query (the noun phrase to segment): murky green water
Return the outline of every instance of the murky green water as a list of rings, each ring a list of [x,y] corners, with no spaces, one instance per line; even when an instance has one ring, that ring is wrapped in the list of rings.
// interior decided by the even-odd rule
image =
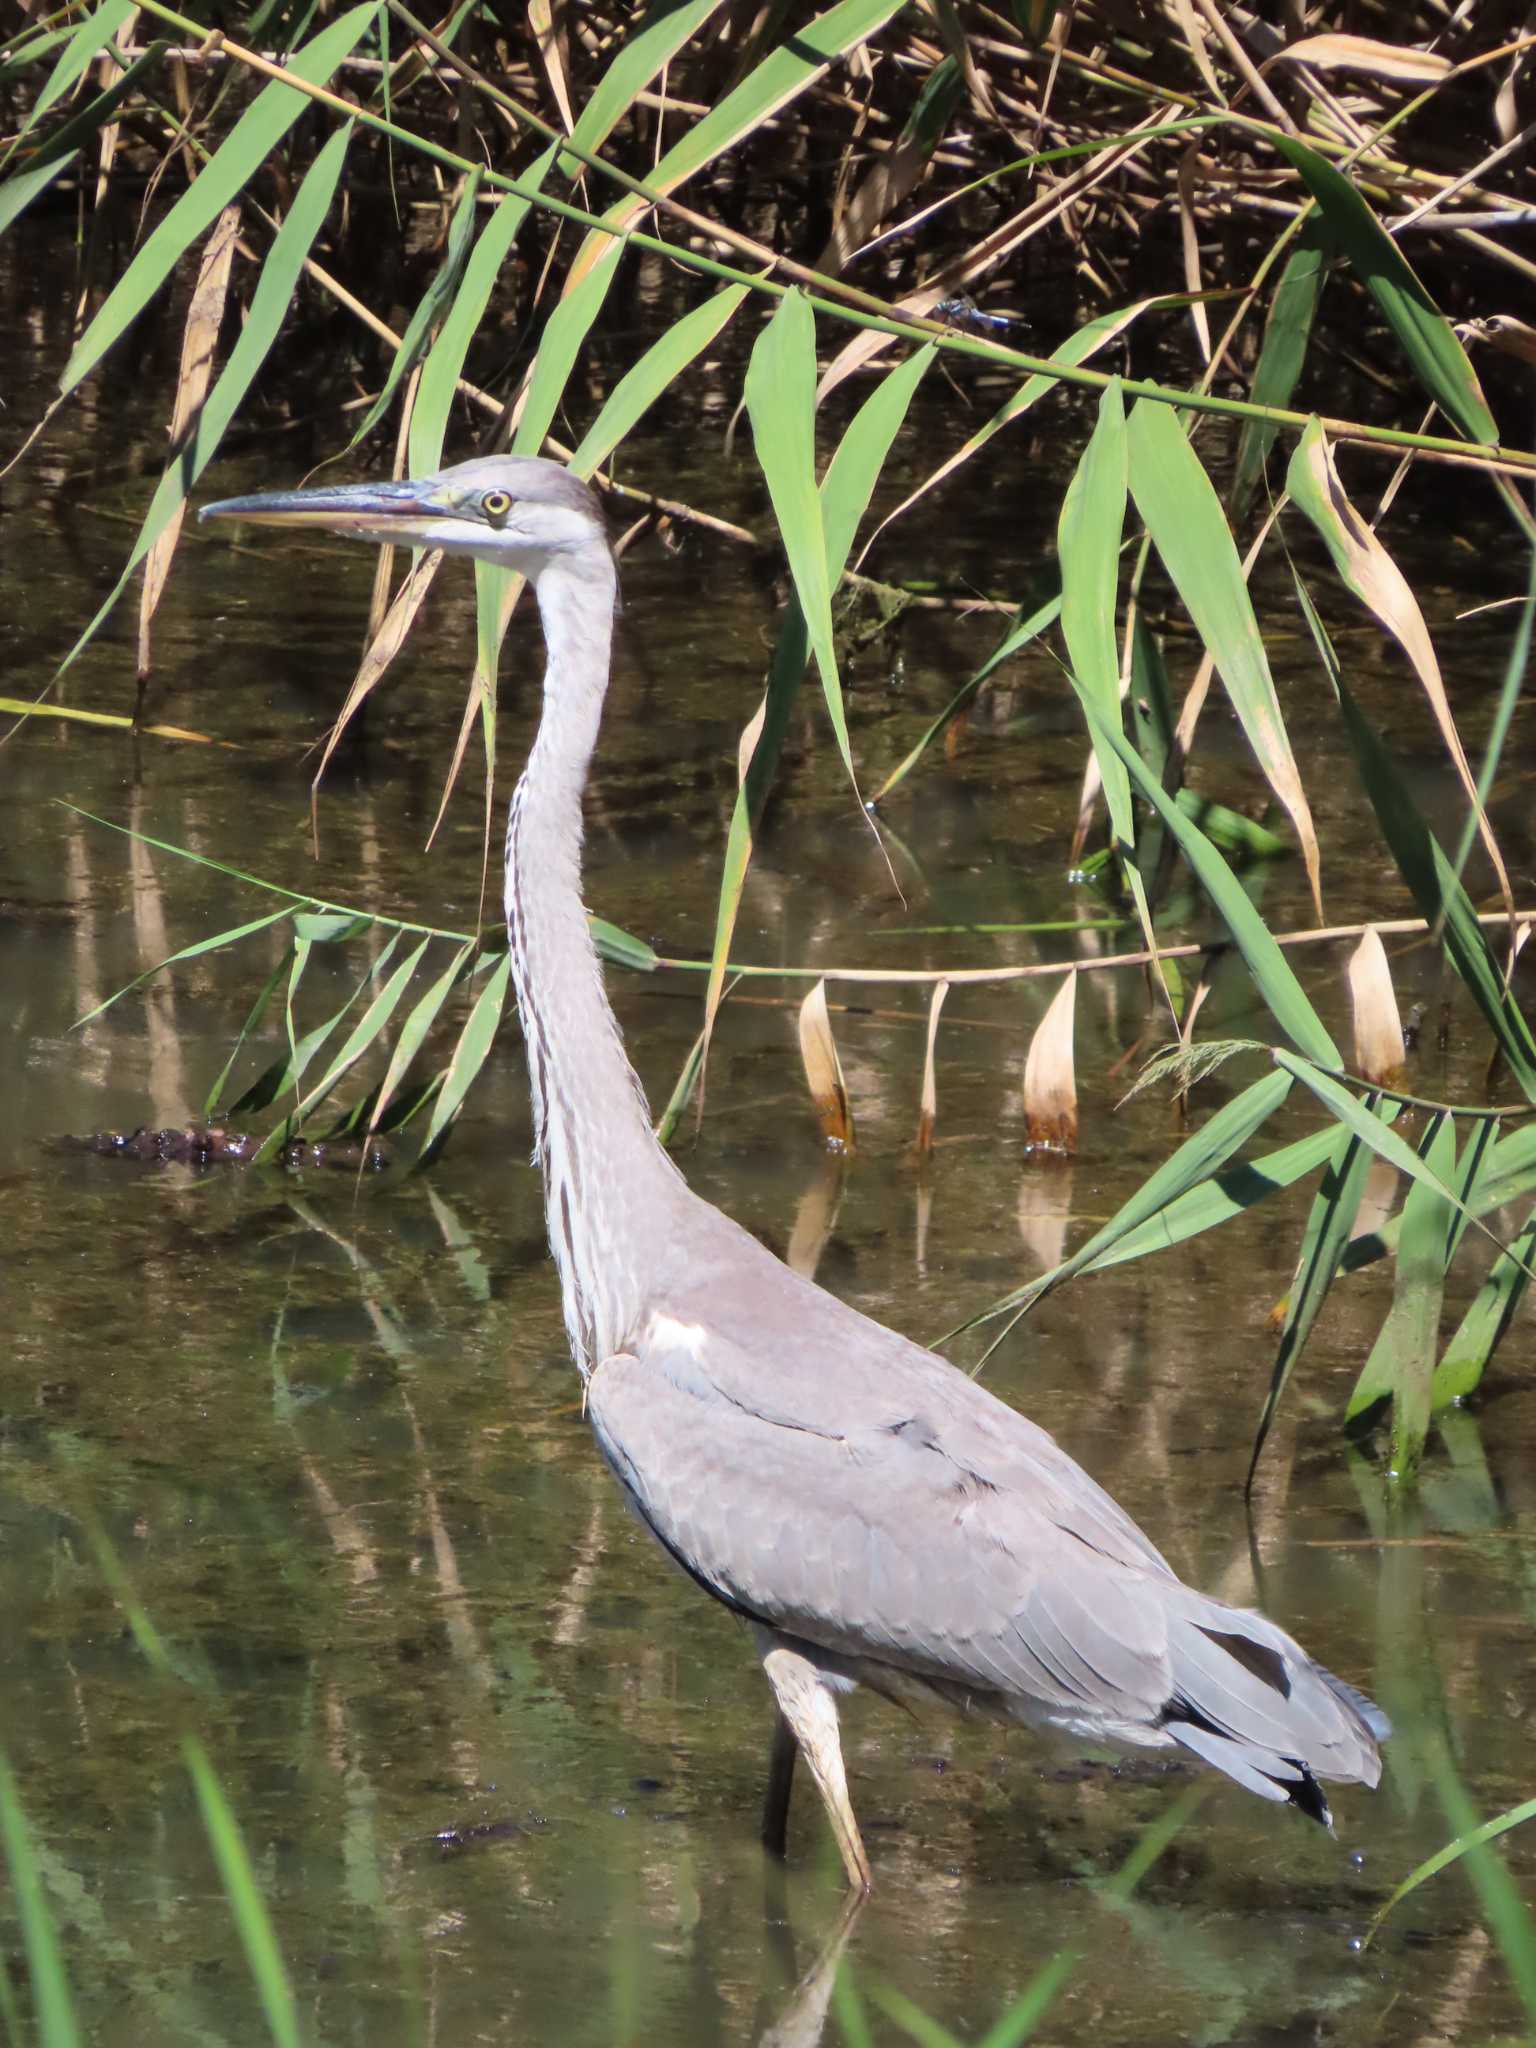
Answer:
[[[296,886],[454,926],[477,915],[481,824],[474,776],[435,852],[424,855],[473,636],[466,575],[445,587],[414,653],[330,778],[318,866],[307,853],[307,755],[348,683],[372,562],[339,546],[273,540],[247,549],[189,534],[158,629],[151,716],[236,742],[230,753],[35,723],[9,742],[0,890],[0,1154],[8,1250],[0,1379],[0,1711],[91,2036],[117,2045],[266,2039],[177,1743],[199,1733],[244,1828],[315,2041],[827,2042],[840,1878],[819,1814],[798,1806],[787,1875],[766,1868],[755,1840],[769,1713],[739,1628],[672,1573],[621,1509],[583,1427],[542,1234],[518,1043],[509,1029],[441,1166],[426,1179],[153,1170],[46,1149],[60,1133],[184,1120],[221,1064],[271,952],[202,959],[74,1031],[73,1020],[162,954],[259,909],[236,885],[85,823],[57,799]],[[1338,1841],[1221,1783],[1126,1906],[1094,1890],[1191,1779],[1077,1766],[1028,1742],[852,1703],[845,1742],[879,1886],[845,1952],[877,2040],[899,2038],[876,2001],[888,1986],[971,2038],[1063,1950],[1080,1950],[1046,2038],[1132,2043],[1480,2040],[1515,2031],[1517,2010],[1465,1880],[1454,1873],[1408,1903],[1365,1957],[1350,1944],[1401,1875],[1449,1834],[1432,1763],[1446,1749],[1483,1814],[1531,1791],[1536,1410],[1520,1331],[1481,1407],[1435,1445],[1418,1510],[1386,1516],[1374,1468],[1345,1454],[1332,1426],[1385,1300],[1380,1274],[1353,1283],[1329,1309],[1268,1452],[1250,1532],[1240,1488],[1300,1211],[1294,1201],[1209,1241],[1053,1296],[988,1372],[1119,1494],[1187,1576],[1237,1602],[1258,1601],[1398,1719],[1382,1793],[1341,1795]],[[861,1134],[845,1168],[822,1157],[800,1079],[791,1010],[771,983],[726,1008],[688,1173],[697,1186],[867,1311],[929,1337],[1028,1275],[1116,1205],[1173,1136],[1156,1101],[1111,1116],[1111,1072],[1146,1023],[1139,982],[1100,977],[1080,1002],[1084,1148],[1070,1169],[1025,1159],[1018,1083],[1048,984],[951,995],[939,1042],[939,1149],[925,1174],[910,1163],[926,1015],[913,990],[863,991],[837,1025]],[[902,926],[1098,913],[1061,878],[1083,748],[1048,661],[1018,665],[951,757],[928,764],[889,806],[901,905],[808,695],[742,919],[741,952],[757,960],[969,965],[1103,951],[1114,939],[902,936]],[[739,555],[687,536],[677,556],[648,544],[626,563],[627,631],[590,809],[589,901],[669,954],[706,950],[738,729],[753,706],[774,617]],[[117,571],[158,429],[147,412],[137,447],[98,444],[83,413],[42,462],[5,480],[0,620],[10,692],[32,694]],[[880,562],[1016,589],[1043,548],[1042,446],[1001,457],[983,500],[958,491],[887,548]],[[854,744],[873,783],[990,647],[994,622],[934,614],[907,627],[900,686],[877,648],[853,667]],[[1332,917],[1395,913],[1303,641],[1277,637],[1274,654],[1318,796]],[[1494,549],[1434,529],[1423,553],[1449,677],[1475,740],[1501,641],[1452,613],[1495,589]],[[1426,1006],[1416,1085],[1480,1096],[1480,1036],[1426,953],[1397,957],[1400,999]],[[612,978],[630,1046],[654,1098],[665,1097],[698,1023],[696,981]],[[1370,635],[1342,638],[1434,812],[1452,801],[1424,712]],[[728,474],[705,410],[674,420],[656,466],[670,489],[761,520],[748,467]],[[173,1685],[148,1670],[103,1579],[92,1532],[105,1534],[186,1677]],[[69,702],[132,707],[126,624],[72,673]],[[536,708],[537,633],[526,625],[510,659],[503,759],[518,760]],[[1530,735],[1517,732],[1500,823],[1511,865],[1528,886]],[[7,337],[26,414],[65,338],[59,306],[34,334]],[[1206,787],[1238,804],[1256,796],[1237,741],[1211,717]],[[300,455],[274,443],[219,472],[229,491],[298,474]],[[1278,920],[1308,922],[1300,875],[1284,865],[1254,879]],[[1222,975],[1201,1028],[1250,1028],[1244,983]],[[947,448],[956,396],[934,390],[919,431]],[[1339,1015],[1342,950],[1304,969]],[[1514,1836],[1507,1858],[1528,1887],[1534,1850]]]

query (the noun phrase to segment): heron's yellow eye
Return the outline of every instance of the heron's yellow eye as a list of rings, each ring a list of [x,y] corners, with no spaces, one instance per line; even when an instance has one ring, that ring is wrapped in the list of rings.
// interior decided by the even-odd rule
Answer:
[[[494,527],[499,528],[503,525],[511,510],[513,501],[510,495],[502,490],[491,490],[482,495],[481,509],[488,522]]]

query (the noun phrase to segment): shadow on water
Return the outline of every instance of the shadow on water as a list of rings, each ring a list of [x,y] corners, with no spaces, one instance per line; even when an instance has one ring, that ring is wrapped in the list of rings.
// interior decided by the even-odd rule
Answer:
[[[472,799],[423,858],[473,632],[467,581],[443,596],[407,669],[332,777],[318,865],[306,853],[308,741],[350,676],[372,565],[333,545],[212,546],[189,534],[162,620],[153,715],[237,741],[236,754],[31,727],[10,744],[11,814],[0,869],[0,1033],[12,1107],[0,1137],[10,1307],[0,1374],[0,1662],[5,1728],[87,2033],[114,2044],[265,2040],[177,1739],[198,1732],[242,1825],[313,2040],[797,2043],[902,2039],[902,1999],[973,2041],[1059,1956],[1076,1954],[1048,2019],[1052,2039],[1392,2043],[1512,2032],[1517,2013],[1473,1897],[1454,1872],[1404,1905],[1366,1956],[1349,1945],[1401,1875],[1452,1832],[1436,1788],[1449,1758],[1484,1815],[1529,1792],[1536,1403],[1513,1377],[1439,1438],[1414,1515],[1386,1516],[1375,1468],[1341,1450],[1333,1421],[1385,1299],[1376,1273],[1341,1291],[1268,1450],[1249,1530],[1239,1490],[1300,1215],[1296,1204],[1050,1298],[988,1371],[1141,1519],[1184,1576],[1237,1604],[1262,1603],[1328,1665],[1373,1691],[1398,1723],[1382,1794],[1341,1796],[1338,1840],[1221,1784],[1124,1899],[1100,1888],[1191,1782],[1177,1771],[1077,1763],[1025,1740],[854,1702],[845,1740],[879,1889],[854,1923],[819,1816],[797,1805],[788,1872],[766,1871],[755,1840],[769,1708],[737,1625],[668,1573],[621,1508],[585,1433],[543,1242],[520,1051],[509,1032],[432,1178],[190,1171],[45,1150],[59,1133],[184,1121],[208,1084],[272,955],[208,956],[74,1032],[72,1020],[175,946],[251,914],[235,884],[99,833],[55,797],[298,886],[453,925],[479,914],[481,822]],[[1084,1150],[1069,1170],[1026,1160],[1019,1070],[1045,993],[954,991],[939,1034],[939,1145],[922,1174],[910,1162],[927,1017],[920,994],[866,990],[836,1021],[861,1151],[830,1179],[801,1090],[790,1001],[763,983],[727,1005],[688,1175],[697,1187],[857,1305],[920,1337],[949,1327],[1105,1217],[1170,1142],[1165,1107],[1145,1098],[1112,1119],[1108,1070],[1141,1030],[1140,987],[1096,976],[1080,1004]],[[888,957],[931,967],[1106,951],[1113,936],[899,935],[901,929],[1101,913],[1061,878],[1083,749],[1044,659],[1011,669],[957,748],[892,799],[907,904],[897,903],[807,697],[741,920],[742,950],[762,962]],[[759,688],[772,611],[738,561],[695,541],[626,564],[628,630],[589,811],[588,900],[671,955],[706,951],[738,732]],[[30,497],[11,479],[0,583],[14,689],[37,689],[125,544],[126,487],[85,439]],[[932,615],[907,628],[900,685],[877,651],[854,667],[850,717],[868,774],[885,772],[991,644],[989,621]],[[938,510],[903,543],[996,586],[1039,551],[1005,472],[953,536]],[[1338,918],[1374,913],[1375,858],[1324,721],[1305,719]],[[698,1025],[695,981],[613,977],[616,1004],[653,1100],[664,1099]],[[184,1675],[149,1671],[102,1576],[88,1532],[103,1530]],[[1478,1096],[1479,1036],[1455,1009],[1420,1054],[1427,1092]],[[522,627],[510,655],[503,759],[518,759],[534,714],[537,633]],[[68,685],[73,701],[112,706],[132,693],[121,638],[88,655]],[[1396,960],[1400,996],[1437,1018],[1449,994],[1424,951]],[[1247,988],[1221,972],[1204,1022],[1214,1034],[1247,1029]],[[1430,807],[1445,801],[1431,736],[1399,711]],[[1276,866],[1265,909],[1306,923],[1302,878]],[[1447,667],[1480,674],[1490,641],[1448,626]],[[1210,771],[1252,795],[1236,746],[1219,741]],[[1504,1847],[1523,1882],[1533,1854],[1517,1834]]]

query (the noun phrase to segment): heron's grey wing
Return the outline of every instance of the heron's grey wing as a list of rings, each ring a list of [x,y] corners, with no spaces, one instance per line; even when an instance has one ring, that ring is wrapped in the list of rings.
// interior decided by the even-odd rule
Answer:
[[[1071,1494],[1043,1469],[1027,1491],[1018,1484],[1018,1459],[1005,1483],[954,1456],[941,1426],[919,1415],[890,1414],[875,1424],[844,1428],[753,1405],[726,1370],[717,1381],[721,1340],[700,1330],[693,1345],[677,1333],[645,1352],[605,1360],[588,1380],[588,1411],[601,1448],[646,1523],[689,1574],[738,1612],[849,1658],[868,1660],[1081,1732],[1111,1735],[1148,1726],[1170,1694],[1166,1623],[1161,1601],[1140,1597],[1147,1585],[1178,1582],[1108,1558],[1074,1527]]]
[[[1045,1431],[940,1357],[887,1329],[787,1268],[741,1228],[716,1212],[705,1211],[690,1236],[687,1267],[667,1279],[671,1315],[655,1317],[636,1354],[657,1361],[686,1385],[699,1385],[701,1371],[722,1397],[792,1427],[836,1417],[836,1427],[861,1436],[901,1422],[936,1432],[955,1461],[1032,1500],[1069,1507],[1073,1535],[1104,1554],[1172,1579],[1175,1575],[1145,1533]]]

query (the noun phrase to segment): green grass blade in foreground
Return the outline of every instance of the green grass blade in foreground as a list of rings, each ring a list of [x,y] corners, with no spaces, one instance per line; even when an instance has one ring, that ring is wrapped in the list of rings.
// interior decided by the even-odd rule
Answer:
[[[190,944],[160,961],[106,998],[90,1012],[74,1021],[77,1030],[97,1018],[124,997],[164,970],[185,961],[234,944],[291,916],[291,909],[286,907]]]
[[[1528,1284],[1527,1268],[1536,1262],[1536,1210],[1532,1212],[1508,1252],[1499,1254],[1458,1328],[1445,1347],[1431,1384],[1431,1409],[1437,1412],[1473,1392],[1518,1310]]]
[[[1349,179],[1298,138],[1266,130],[1267,142],[1297,169],[1319,209],[1324,230],[1370,292],[1428,392],[1460,430],[1475,442],[1497,443],[1499,432],[1465,349],[1394,241]]]
[[[798,347],[801,416],[808,430],[798,459],[810,467],[812,508],[827,598],[825,628],[830,641],[830,593],[841,577],[857,531],[886,458],[934,352],[928,348],[918,350],[879,381],[848,426],[820,484],[814,483],[814,329],[806,361],[803,335]],[[704,1035],[706,1050],[718,1009],[742,891],[752,855],[755,825],[762,812],[805,669],[810,643],[806,609],[798,584],[779,631],[750,756],[741,775],[729,827],[717,901],[716,924],[706,991]],[[798,461],[795,476],[784,479],[785,491],[800,491]],[[753,386],[749,370],[749,406]]]
[[[869,800],[871,807],[878,806],[909,774],[935,740],[970,703],[998,668],[1041,634],[1060,616],[1060,596],[1052,598],[1011,627],[1000,644],[929,724],[918,740]]]
[[[393,1097],[452,991],[466,971],[477,950],[474,941],[463,944],[454,958],[413,1008],[402,1027],[369,1115],[367,1133],[369,1137],[382,1128]]]
[[[1124,735],[1103,724],[1090,700],[1082,699],[1089,719],[1123,760],[1139,793],[1158,813],[1224,921],[1261,994],[1282,1030],[1308,1057],[1331,1069],[1343,1064],[1331,1038],[1261,916],[1223,856],[1151,774]]]
[[[283,1128],[285,1136],[296,1132],[315,1107],[328,1096],[344,1076],[374,1047],[390,1024],[431,941],[423,938],[382,986],[321,1078],[308,1089],[285,1121]],[[377,981],[400,942],[400,933],[392,936],[371,969],[373,977]]]
[[[305,94],[291,86],[274,82],[263,88],[210,161],[146,239],[73,350],[60,380],[60,397],[66,396],[79,385],[153,298],[185,252],[254,177],[278,143],[311,104]],[[310,84],[325,85],[377,16],[380,0],[366,0],[331,23],[292,57],[286,69]]]
[[[4,233],[14,222],[69,166],[77,152],[60,156],[13,175],[0,185],[0,234]]]
[[[291,971],[293,952],[291,945],[275,966],[254,1000],[223,1066],[204,1101],[202,1114],[205,1121],[211,1120],[218,1114],[225,1090],[241,1053],[263,1021],[272,997]]]
[[[587,99],[572,131],[571,142],[591,154],[598,152],[616,124],[628,113],[638,94],[646,89],[690,38],[721,6],[724,0],[665,0],[644,10],[646,17],[631,33]],[[578,159],[562,156],[560,168],[566,176],[578,176],[582,168]]]
[[[114,608],[131,578],[218,450],[227,427],[246,396],[288,314],[309,252],[327,217],[341,174],[352,129],[347,123],[328,138],[294,196],[262,267],[241,329],[230,356],[198,414],[187,441],[162,475],[126,564],[116,584],[59,666],[60,676],[70,667]]]
[[[1129,1197],[1109,1223],[1096,1232],[1065,1262],[968,1319],[959,1329],[966,1330],[1015,1310],[1025,1311],[1061,1283],[1098,1262],[1104,1254],[1214,1175],[1280,1107],[1289,1092],[1289,1077],[1276,1071],[1262,1076],[1215,1112]]]
[[[1536,1039],[1507,986],[1470,901],[1387,752],[1344,681],[1329,637],[1298,575],[1295,583],[1303,612],[1336,693],[1359,773],[1380,827],[1405,882],[1432,930],[1440,929],[1446,953],[1484,1015],[1518,1086],[1529,1100],[1536,1101]]]
[[[789,291],[754,345],[744,389],[758,460],[766,479],[812,651],[816,659],[832,726],[850,782],[857,788],[834,645],[828,553],[815,465],[816,365],[814,317],[802,292]]]
[[[1058,526],[1058,557],[1062,582],[1061,621],[1072,671],[1080,691],[1088,693],[1105,728],[1123,730],[1117,629],[1119,568],[1128,490],[1127,432],[1120,385],[1113,381],[1102,394],[1094,431],[1065,493]],[[1094,725],[1089,729],[1121,874],[1136,906],[1145,946],[1155,953],[1156,941],[1146,890],[1138,863],[1129,777],[1118,755],[1098,742]]]
[[[1171,408],[1141,400],[1127,422],[1130,488],[1154,545],[1217,668],[1260,767],[1296,829],[1318,917],[1322,921],[1319,857],[1310,808],[1290,745],[1238,551],[1213,484],[1191,446],[1183,423]]]
[[[1484,814],[1512,719],[1525,685],[1536,618],[1536,548],[1532,549],[1528,571],[1527,590],[1506,664],[1498,701],[1490,726],[1476,786],[1476,802],[1467,819],[1452,862],[1453,872],[1459,883],[1479,827],[1479,816]]]
[[[436,1157],[468,1091],[492,1047],[501,1018],[510,975],[511,959],[509,953],[494,967],[471,1012],[452,1055],[441,1092],[435,1102],[419,1164],[424,1167]]]
[[[825,471],[819,488],[829,588],[836,588],[891,447],[905,420],[919,385],[938,351],[931,343],[914,351],[879,379],[843,435]]]
[[[1463,1833],[1419,1864],[1395,1889],[1383,1906],[1373,1916],[1362,1945],[1368,1947],[1389,1915],[1401,1901],[1433,1877],[1460,1860],[1470,1852],[1485,1846],[1512,1829],[1536,1817],[1536,1797],[1521,1803]]]
[[[256,1988],[269,2035],[276,2048],[300,2048],[300,2035],[293,1991],[240,1830],[200,1740],[188,1735],[181,1743],[183,1757],[192,1780],[203,1824]]]
[[[78,2048],[80,2039],[61,1955],[58,1932],[44,1891],[36,1854],[14,1776],[5,1755],[0,1752],[0,1843],[10,1875],[14,1914],[19,1923],[37,2017],[37,2039],[41,2048]]]
[[[1403,1204],[1392,1302],[1348,1401],[1345,1421],[1359,1419],[1384,1399],[1392,1402],[1392,1426],[1388,1462],[1389,1477],[1398,1482],[1409,1483],[1417,1473],[1431,1414],[1430,1388],[1435,1359],[1451,1226],[1456,1210],[1431,1185],[1418,1181],[1410,1186]],[[1448,1183],[1456,1168],[1455,1126],[1449,1115],[1438,1115],[1430,1120],[1417,1150],[1429,1169]]]
[[[622,377],[572,455],[569,466],[578,476],[590,477],[673,382],[724,329],[749,294],[746,286],[732,285],[701,303],[669,328]]]
[[[71,89],[134,11],[133,0],[103,0],[103,4],[84,18],[72,32],[49,77],[37,94],[0,162],[0,170],[39,118]]]
[[[737,145],[812,86],[837,59],[867,41],[901,8],[904,0],[843,0],[798,28],[690,128],[653,168],[645,182],[652,193],[671,193],[711,161]],[[639,194],[626,194],[603,217],[622,232],[650,203]],[[573,263],[571,276],[578,281],[611,238],[608,234],[590,235]]]
[[[1374,1154],[1356,1134],[1326,1134],[1333,1142],[1328,1169],[1310,1207],[1269,1386],[1258,1420],[1244,1490],[1251,1491],[1258,1464],[1288,1379],[1303,1350],[1337,1272],[1352,1231]]]
[[[1383,1159],[1416,1182],[1435,1192],[1449,1207],[1449,1212],[1470,1220],[1481,1233],[1502,1250],[1508,1250],[1443,1176],[1384,1122],[1372,1115],[1348,1086],[1312,1062],[1277,1047],[1271,1051],[1277,1067],[1303,1082],[1340,1124],[1356,1132]]]
[[[470,345],[484,316],[504,264],[532,203],[531,197],[505,195],[488,217],[465,263],[452,304],[423,363],[408,435],[408,468],[417,477],[435,472],[441,462],[444,437]],[[532,192],[540,187],[554,157],[553,146],[519,177]]]
[[[452,214],[442,260],[410,316],[381,387],[347,444],[347,451],[356,448],[386,414],[403,381],[421,359],[457,293],[469,255],[475,225],[480,179],[478,170],[467,176]]]
[[[78,111],[54,128],[26,157],[26,168],[0,184],[0,234],[116,114],[118,107],[141,82],[145,73],[157,64],[169,45],[162,40],[152,43],[106,87]]]
[[[1437,1793],[1457,1840],[1465,1845],[1461,1857],[1485,1918],[1495,1934],[1500,1953],[1526,2014],[1528,2030],[1536,2032],[1536,1930],[1529,1906],[1491,1840],[1478,1840],[1481,1824],[1446,1748],[1437,1741],[1431,1752],[1430,1763]]]
[[[1249,392],[1255,404],[1282,409],[1289,408],[1304,362],[1326,272],[1326,250],[1314,219],[1302,227],[1298,242],[1287,259],[1268,311],[1259,358]],[[1248,419],[1242,422],[1230,499],[1234,519],[1245,511],[1279,430],[1272,421]]]

